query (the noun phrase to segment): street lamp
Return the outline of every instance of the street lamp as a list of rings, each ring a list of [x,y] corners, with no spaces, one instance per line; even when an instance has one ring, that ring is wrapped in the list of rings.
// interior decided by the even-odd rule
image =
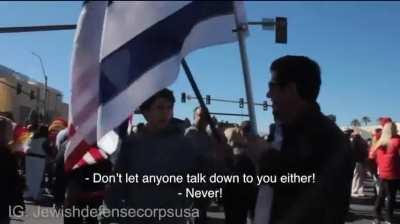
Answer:
[[[44,119],[47,123],[48,120],[47,113],[47,103],[48,91],[47,82],[48,78],[46,74],[45,70],[41,56],[40,56],[37,54],[33,52],[32,53],[31,51],[32,55],[36,56],[39,60],[41,65],[42,72],[45,80],[45,87],[44,104]]]

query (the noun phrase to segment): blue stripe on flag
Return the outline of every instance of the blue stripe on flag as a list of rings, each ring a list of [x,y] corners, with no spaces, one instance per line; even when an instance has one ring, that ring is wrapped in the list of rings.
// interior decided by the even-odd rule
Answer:
[[[106,57],[101,62],[100,89],[100,103],[104,104],[109,101],[127,88],[147,71],[169,58],[177,54],[181,49],[183,42],[195,25],[201,22],[214,17],[224,15],[233,14],[233,2],[192,2],[178,11],[141,33]],[[132,18],[136,20],[141,18]]]

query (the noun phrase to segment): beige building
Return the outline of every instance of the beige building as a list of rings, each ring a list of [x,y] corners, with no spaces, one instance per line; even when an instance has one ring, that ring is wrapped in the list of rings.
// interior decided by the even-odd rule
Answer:
[[[35,110],[44,116],[45,100],[45,85],[13,70],[2,65],[0,65],[0,111],[8,111],[12,112],[14,119],[18,122],[23,122],[28,119],[31,110]],[[62,102],[62,93],[58,90],[48,86],[47,89],[47,115],[50,121],[55,117],[60,116],[67,120],[68,114],[68,104]]]

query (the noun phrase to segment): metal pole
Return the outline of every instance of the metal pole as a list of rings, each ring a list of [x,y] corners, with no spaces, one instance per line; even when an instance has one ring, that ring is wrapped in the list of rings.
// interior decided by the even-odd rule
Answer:
[[[201,94],[195,81],[188,65],[185,59],[183,58],[181,62],[183,68],[189,81],[196,96],[198,100],[200,105],[204,110],[212,132],[214,136],[217,140],[219,142],[223,141],[222,140],[219,135],[216,128],[214,123],[212,119]]]
[[[26,32],[45,31],[52,31],[65,30],[69,30],[76,29],[76,25],[74,24],[69,24],[67,25],[54,25],[36,26],[16,27],[0,27],[0,33],[11,33]]]
[[[44,76],[45,81],[44,85],[45,83],[45,87],[44,104],[44,118],[45,122],[48,122],[47,111],[47,105],[48,91],[47,82],[48,78],[46,74],[42,59],[39,55],[33,52],[31,52],[33,55],[37,57],[40,61],[42,72]]]
[[[235,100],[217,99],[219,98],[210,98],[211,101],[221,102],[234,103],[239,103],[239,101]],[[193,99],[197,99],[198,98],[190,95],[187,95],[187,99],[189,100]],[[263,103],[258,103],[254,102],[254,105],[257,106],[257,105],[262,106],[265,104]],[[248,104],[249,103],[245,101],[244,104]],[[268,104],[266,105],[272,107],[270,106],[272,105]]]
[[[250,118],[251,125],[252,131],[254,135],[257,135],[257,127],[254,106],[253,96],[251,88],[251,82],[249,69],[248,60],[245,41],[245,33],[244,33],[247,29],[247,25],[245,24],[239,24],[238,15],[237,17],[236,7],[234,7],[236,25],[237,27],[236,31],[238,36],[239,45],[242,65],[242,67],[244,78],[245,87],[247,102],[248,110]]]
[[[228,113],[222,113],[214,112],[210,112],[211,115],[216,115],[231,116],[244,116],[246,117],[250,115],[247,114],[242,114]]]

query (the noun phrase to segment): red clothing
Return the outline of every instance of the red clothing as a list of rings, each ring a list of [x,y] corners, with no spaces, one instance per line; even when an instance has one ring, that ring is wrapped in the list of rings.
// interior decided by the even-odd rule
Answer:
[[[376,158],[378,169],[378,173],[380,178],[387,180],[389,180],[400,179],[400,154],[399,156],[400,150],[400,136],[396,135],[397,136],[392,137],[387,147],[379,147],[376,152]]]

